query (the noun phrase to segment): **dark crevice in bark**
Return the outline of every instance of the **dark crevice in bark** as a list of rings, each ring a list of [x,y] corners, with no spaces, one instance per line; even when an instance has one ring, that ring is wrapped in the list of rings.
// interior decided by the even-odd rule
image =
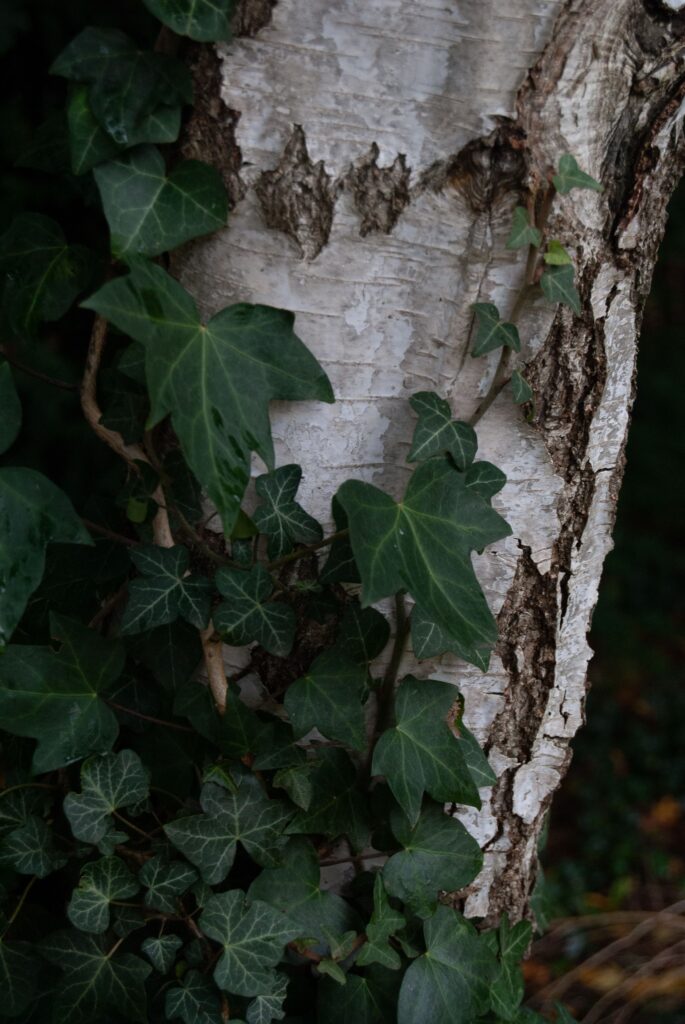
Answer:
[[[374,232],[390,233],[410,199],[409,181],[412,170],[406,164],[405,154],[398,154],[390,166],[378,167],[379,148],[374,141],[367,153],[352,165],[344,180],[345,188],[351,193],[355,207],[361,216],[360,235],[365,236]]]
[[[313,260],[327,243],[332,225],[335,202],[340,187],[326,171],[323,161],[313,162],[309,157],[304,130],[300,125],[295,125],[278,164],[274,169],[262,172],[255,186],[265,223],[270,228],[284,232],[295,242],[303,259]]]
[[[273,10],[279,0],[237,0],[236,7],[232,21],[233,33],[237,36],[254,36],[261,29],[271,22]]]

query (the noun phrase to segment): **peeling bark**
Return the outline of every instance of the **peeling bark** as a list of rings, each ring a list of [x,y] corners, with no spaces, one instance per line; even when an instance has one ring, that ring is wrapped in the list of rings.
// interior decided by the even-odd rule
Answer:
[[[434,0],[279,0],[258,34],[221,47],[222,87],[205,90],[214,113],[192,137],[211,154],[224,137],[239,187],[228,230],[185,254],[183,277],[208,312],[240,299],[279,305],[296,312],[298,332],[329,372],[338,400],[332,407],[303,404],[272,409],[278,459],[304,465],[301,501],[319,520],[330,521],[330,497],[349,476],[370,480],[397,496],[404,489],[413,423],[406,399],[415,390],[434,389],[451,401],[455,415],[467,418],[489,387],[497,356],[475,361],[468,356],[471,302],[489,300],[507,311],[524,274],[521,259],[504,248],[513,207],[543,180],[565,151],[606,185],[604,193],[574,192],[556,203],[549,228],[574,254],[583,312],[556,311],[539,298],[528,304],[519,325],[524,348],[518,361],[536,391],[532,423],[503,391],[479,425],[480,455],[505,469],[509,483],[494,502],[513,527],[513,536],[476,559],[477,571],[500,622],[500,643],[485,675],[447,656],[419,671],[457,683],[466,697],[466,721],[485,745],[499,782],[483,795],[483,810],[453,809],[484,846],[486,866],[460,899],[469,914],[493,920],[506,908],[513,920],[529,913],[538,839],[547,809],[570,761],[570,742],[583,719],[590,620],[612,529],[634,387],[635,351],[640,319],[671,195],[685,157],[681,128],[685,82],[685,16],[655,0],[512,0],[505,12],[492,0],[436,4]]]

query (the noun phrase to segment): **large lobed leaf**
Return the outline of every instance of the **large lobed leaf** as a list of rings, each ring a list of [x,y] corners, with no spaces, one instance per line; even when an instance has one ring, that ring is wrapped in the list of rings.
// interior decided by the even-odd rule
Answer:
[[[204,42],[227,40],[231,35],[230,21],[235,5],[235,0],[144,0],[145,5],[161,21],[179,35],[187,36],[197,41]]]
[[[188,463],[221,515],[225,531],[229,535],[237,519],[242,498],[249,479],[250,453],[254,451],[272,468],[274,456],[268,413],[270,399],[334,401],[330,384],[323,370],[292,330],[294,315],[270,307],[241,304],[225,308],[203,326],[193,298],[161,268],[139,259],[133,261],[131,274],[105,285],[83,305],[102,314],[146,348],[146,376],[152,404],[151,425],[170,414]]]
[[[356,750],[363,750],[366,739],[362,697],[367,677],[366,665],[352,659],[337,647],[318,656],[304,676],[290,685],[286,693],[284,704],[298,739],[315,728],[326,738],[338,741]]]
[[[110,925],[110,904],[115,900],[123,900],[136,894],[140,887],[138,881],[121,859],[110,856],[84,865],[77,888],[73,892],[67,910],[67,915],[74,926],[84,932],[98,934],[105,932]]]
[[[213,624],[229,645],[242,646],[256,641],[270,653],[279,657],[285,657],[291,650],[295,634],[295,614],[292,607],[281,602],[268,601],[274,589],[272,577],[262,565],[256,565],[247,571],[227,568],[219,569],[215,577],[216,587],[225,599],[213,613]]]
[[[119,677],[124,663],[124,653],[121,645],[62,617],[52,616],[52,635],[62,643],[57,654],[49,647],[11,645],[0,658],[0,718],[3,728],[16,735],[33,737],[39,741],[33,757],[33,770],[38,774],[62,767],[95,752],[106,751],[111,747],[118,733],[117,719],[100,697],[103,690]]]
[[[473,569],[470,554],[510,534],[510,527],[473,488],[467,486],[465,475],[454,470],[444,458],[434,458],[419,466],[412,475],[403,501],[399,503],[373,485],[349,480],[338,491],[337,498],[347,514],[353,551],[363,581],[362,602],[366,607],[403,589],[409,590],[424,616],[437,624],[449,640],[458,646],[462,657],[482,667],[497,637],[497,628]]]
[[[133,807],[147,798],[149,791],[149,773],[136,753],[130,750],[123,750],[118,753],[89,758],[81,767],[81,794],[70,792],[64,800],[64,810],[75,837],[85,842],[96,844],[105,836],[112,823],[111,815],[122,808]]]
[[[187,573],[190,555],[187,548],[180,546],[166,549],[153,545],[143,545],[131,552],[131,559],[141,573],[140,577],[130,583],[128,602],[123,616],[121,629],[123,634],[134,634],[174,622],[180,616],[199,629],[205,628],[209,617],[212,588],[210,581],[206,577]]]

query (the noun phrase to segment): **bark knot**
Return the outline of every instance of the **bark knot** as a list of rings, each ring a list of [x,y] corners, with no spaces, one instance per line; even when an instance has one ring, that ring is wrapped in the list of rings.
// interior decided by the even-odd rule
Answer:
[[[308,153],[305,134],[300,125],[295,125],[278,164],[274,169],[263,172],[254,186],[267,227],[286,233],[295,243],[303,258],[310,261],[316,258],[327,242],[330,234],[335,202],[339,188],[326,171],[323,161],[313,162]]]
[[[409,181],[411,170],[407,165],[405,155],[399,153],[391,165],[384,167],[378,167],[379,148],[374,141],[367,153],[352,165],[345,179],[345,186],[349,188],[356,208],[361,216],[360,235],[365,236],[373,232],[390,233],[402,212],[410,201]]]

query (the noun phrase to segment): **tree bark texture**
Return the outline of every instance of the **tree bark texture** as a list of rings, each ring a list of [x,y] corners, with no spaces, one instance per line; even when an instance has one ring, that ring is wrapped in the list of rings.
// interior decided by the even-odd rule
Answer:
[[[570,742],[583,720],[590,621],[613,524],[631,408],[638,324],[684,151],[681,127],[685,89],[685,22],[675,7],[646,0],[368,0],[242,0],[235,40],[195,58],[200,104],[186,132],[184,151],[220,165],[235,204],[226,231],[183,252],[177,268],[207,314],[234,301],[262,302],[294,311],[297,331],[328,371],[338,400],[331,406],[303,403],[272,407],[278,462],[303,465],[302,505],[323,522],[330,522],[330,497],[346,478],[372,481],[398,498],[411,471],[405,461],[415,424],[406,398],[417,390],[434,390],[450,401],[455,417],[467,419],[489,387],[498,353],[476,360],[469,355],[472,302],[493,301],[506,316],[522,282],[525,258],[504,248],[514,210],[567,152],[606,187],[601,194],[577,190],[555,202],[549,229],[573,254],[583,311],[577,316],[538,297],[526,305],[520,323],[523,350],[517,361],[535,391],[535,412],[529,423],[504,391],[478,425],[479,455],[504,469],[509,481],[494,503],[513,527],[513,535],[476,559],[478,573],[499,623],[500,641],[485,675],[450,656],[420,666],[420,674],[454,681],[466,696],[466,721],[484,744],[498,779],[479,812],[453,808],[485,849],[485,868],[463,898],[467,914],[493,919],[506,909],[514,919],[526,914],[537,865],[536,848],[546,812],[571,759]]]

